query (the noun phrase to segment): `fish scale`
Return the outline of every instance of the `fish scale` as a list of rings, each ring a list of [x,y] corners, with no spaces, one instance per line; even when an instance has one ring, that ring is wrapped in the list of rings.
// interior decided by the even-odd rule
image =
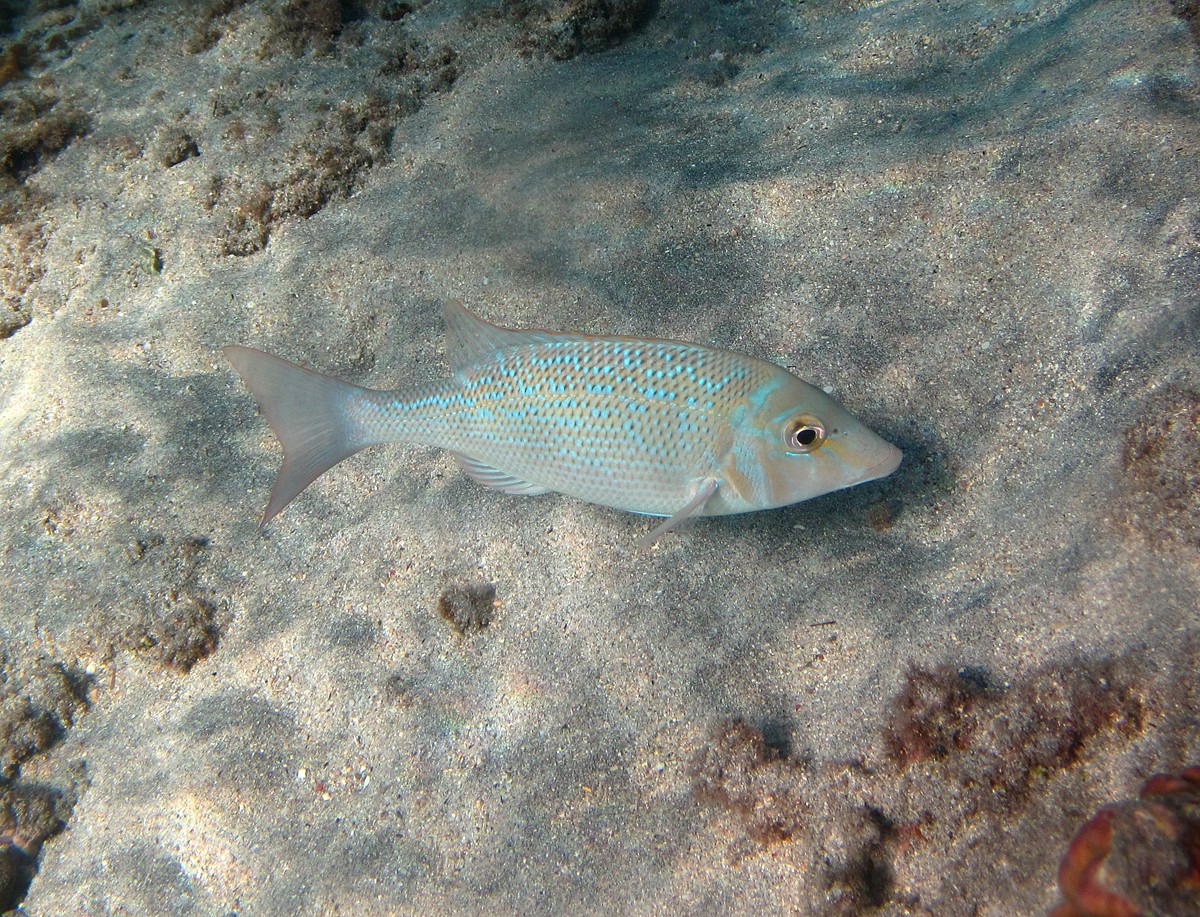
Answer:
[[[399,438],[440,446],[477,458],[520,479],[538,482],[548,489],[640,513],[669,515],[685,502],[686,487],[715,445],[717,404],[744,400],[770,377],[735,354],[674,343],[645,347],[620,339],[593,339],[521,346],[498,355],[493,363],[471,366],[456,378],[414,398],[378,397],[364,410],[361,436],[382,441]]]
[[[367,445],[398,440],[452,449],[466,473],[491,488],[518,495],[555,491],[617,509],[672,518],[661,530],[694,515],[718,515],[781,506],[890,473],[900,461],[900,452],[863,426],[829,396],[780,367],[743,354],[675,341],[505,328],[486,323],[454,301],[446,307],[451,378],[413,393],[363,389],[249,348],[230,346],[225,351],[252,391],[284,447],[285,459],[263,519],[265,523],[323,471]],[[803,428],[813,437],[805,443],[795,438]]]

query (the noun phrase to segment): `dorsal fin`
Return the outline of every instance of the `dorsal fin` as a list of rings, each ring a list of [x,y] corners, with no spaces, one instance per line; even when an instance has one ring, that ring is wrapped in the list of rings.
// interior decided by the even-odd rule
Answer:
[[[449,299],[444,306],[444,315],[446,326],[446,354],[452,372],[457,373],[466,368],[490,359],[499,351],[528,344],[543,343],[568,337],[579,337],[575,334],[534,329],[508,329],[489,323],[467,309],[459,299]]]

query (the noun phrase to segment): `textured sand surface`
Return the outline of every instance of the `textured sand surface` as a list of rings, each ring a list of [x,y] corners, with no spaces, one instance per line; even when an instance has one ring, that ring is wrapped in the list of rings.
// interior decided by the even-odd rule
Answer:
[[[1165,2],[735,2],[664,0],[642,12],[596,3],[248,3],[41,3],[13,20],[0,80],[0,605],[3,829],[38,865],[23,906],[29,915],[579,913],[1015,915],[1044,913],[1056,900],[1055,867],[1073,833],[1100,803],[1132,795],[1149,774],[1200,762],[1200,368],[1200,70],[1190,26]],[[498,323],[683,338],[769,358],[826,388],[907,456],[893,477],[784,510],[698,523],[636,555],[649,521],[554,496],[515,499],[480,489],[438,450],[372,448],[319,479],[260,535],[256,524],[280,458],[278,446],[218,347],[247,343],[371,387],[401,387],[444,375],[440,303],[451,296]]]

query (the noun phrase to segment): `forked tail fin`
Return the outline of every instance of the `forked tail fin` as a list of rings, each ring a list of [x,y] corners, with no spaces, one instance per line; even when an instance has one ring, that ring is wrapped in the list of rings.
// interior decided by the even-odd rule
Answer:
[[[284,457],[261,522],[264,526],[310,483],[327,470],[373,442],[355,431],[353,406],[370,395],[370,391],[248,347],[229,345],[222,350],[255,397],[265,418],[283,446]]]

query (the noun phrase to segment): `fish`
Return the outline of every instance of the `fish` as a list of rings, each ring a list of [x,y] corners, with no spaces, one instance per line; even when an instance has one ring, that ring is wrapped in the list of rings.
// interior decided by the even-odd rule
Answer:
[[[643,549],[687,520],[782,507],[890,475],[902,461],[902,452],[855,419],[832,396],[773,363],[728,350],[672,340],[504,327],[484,321],[456,299],[444,303],[449,379],[410,391],[366,389],[249,347],[228,344],[222,351],[252,394],[283,448],[283,460],[259,525],[265,526],[317,477],[360,450],[379,443],[402,442],[448,449],[466,474],[485,487],[510,495],[564,494],[594,504],[665,519],[638,542]]]

